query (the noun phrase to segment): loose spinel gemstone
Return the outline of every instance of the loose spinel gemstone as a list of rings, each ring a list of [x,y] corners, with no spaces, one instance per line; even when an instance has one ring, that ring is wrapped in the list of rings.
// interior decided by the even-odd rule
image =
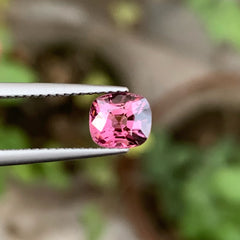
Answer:
[[[90,110],[89,123],[90,132],[93,140],[99,145],[103,147],[112,148],[130,148],[138,146],[145,142],[148,137],[150,133],[151,129],[152,116],[150,106],[147,100],[143,97],[139,95],[132,93],[127,93],[112,93],[104,95],[99,97],[93,102]]]

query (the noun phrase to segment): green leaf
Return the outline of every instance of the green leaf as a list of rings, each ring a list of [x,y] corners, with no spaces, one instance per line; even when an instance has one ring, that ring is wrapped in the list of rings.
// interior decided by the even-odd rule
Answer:
[[[0,0],[0,9],[3,8],[7,8],[5,7],[9,6],[10,0]]]
[[[239,204],[240,206],[240,184],[239,186],[240,178],[240,166],[236,166],[232,167],[228,166],[230,167],[224,167],[217,170],[213,175],[211,180],[211,184],[213,192],[219,197],[220,197],[224,200],[232,204]]]
[[[0,26],[0,47],[2,48],[2,52],[4,56],[12,50],[13,44],[12,38],[10,32],[5,26],[1,25]],[[1,55],[0,57],[2,57]]]
[[[43,177],[47,184],[56,188],[62,189],[66,189],[70,184],[70,177],[64,169],[62,164],[60,163],[62,162],[49,162],[51,163],[46,163],[42,164]]]
[[[186,0],[187,4],[195,11],[205,24],[206,28],[210,35],[212,39],[219,43],[225,42],[233,45],[236,49],[240,50],[240,11],[239,2],[234,0],[228,0],[230,1],[222,0]]]
[[[28,137],[27,136],[20,128],[9,126],[0,125],[0,149],[14,149],[27,148],[30,146]]]
[[[142,10],[140,6],[137,2],[133,1],[129,1],[121,0],[122,1],[117,1],[113,3],[110,7],[110,12],[114,20],[118,26],[125,28],[130,27],[134,25],[140,21],[142,14]]]
[[[101,211],[97,206],[93,204],[89,204],[84,208],[83,212],[80,217],[80,221],[83,225],[85,229],[86,233],[86,239],[89,240],[99,240],[103,233],[106,225],[105,220]]]
[[[116,185],[116,181],[117,181],[115,174],[114,174],[112,157],[108,157],[103,158],[96,158],[92,159],[89,161],[85,161],[84,164],[84,170],[88,178],[96,185],[100,187],[107,188],[111,188]]]
[[[9,167],[9,171],[12,176],[17,179],[21,180],[22,182],[29,183],[33,183],[35,182],[37,177],[34,172],[33,170],[33,166],[31,165],[22,165],[18,166],[15,166]]]
[[[226,222],[219,227],[217,234],[218,238],[216,239],[221,240],[239,240],[240,232],[238,225],[236,225],[226,221]]]
[[[84,80],[83,78],[83,83],[87,84],[96,85],[111,85],[112,81],[112,80],[109,75],[104,72],[99,70],[95,70],[95,71],[89,73],[85,78]]]
[[[24,82],[29,83],[38,81],[37,80],[37,78],[35,72],[23,64],[19,63],[20,62],[8,61],[5,60],[0,62],[0,82],[9,82],[7,83],[14,82]]]
[[[237,154],[234,152],[236,145],[236,141],[233,139],[229,138],[225,138],[223,139],[222,139],[213,146],[210,147],[206,149],[202,157],[203,161],[205,164],[206,168],[207,168],[211,171],[217,167],[221,166],[225,164],[229,161],[233,159],[235,154]]]
[[[5,192],[6,188],[6,182],[7,174],[8,172],[6,168],[2,167],[1,169],[0,167],[0,196]]]

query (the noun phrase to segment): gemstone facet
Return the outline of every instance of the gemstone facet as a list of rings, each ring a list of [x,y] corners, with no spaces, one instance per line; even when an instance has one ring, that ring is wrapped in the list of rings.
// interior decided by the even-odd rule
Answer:
[[[95,143],[96,143],[100,146],[110,148],[130,148],[135,147],[140,145],[146,141],[149,135],[151,130],[152,116],[150,106],[148,102],[144,97],[137,95],[133,93],[124,92],[122,93],[111,93],[103,95],[97,98],[92,104],[89,115],[89,127],[91,136]]]

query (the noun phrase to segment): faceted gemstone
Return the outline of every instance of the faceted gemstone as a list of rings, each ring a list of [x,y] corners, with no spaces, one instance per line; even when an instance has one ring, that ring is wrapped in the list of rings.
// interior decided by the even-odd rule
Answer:
[[[122,93],[112,93],[106,94],[97,98],[92,104],[89,115],[89,127],[92,138],[97,144],[103,147],[112,148],[130,148],[138,146],[145,142],[148,137],[150,133],[151,129],[152,116],[150,106],[148,102],[144,97],[137,95],[133,93],[124,92]]]

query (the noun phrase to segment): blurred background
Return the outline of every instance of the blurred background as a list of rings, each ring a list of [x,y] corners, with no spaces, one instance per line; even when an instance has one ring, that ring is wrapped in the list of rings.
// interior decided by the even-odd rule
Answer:
[[[50,0],[0,0],[0,82],[43,82],[121,85],[128,86],[131,91],[145,96],[150,102],[153,113],[153,127],[151,136],[145,144],[132,150],[127,155],[63,162],[5,167],[0,168],[0,240],[123,240],[240,240],[240,145],[239,141],[240,127],[240,3],[236,0]],[[91,103],[96,96],[76,96],[38,99],[0,100],[0,149],[10,149],[44,147],[94,147],[88,131],[88,113]]]

